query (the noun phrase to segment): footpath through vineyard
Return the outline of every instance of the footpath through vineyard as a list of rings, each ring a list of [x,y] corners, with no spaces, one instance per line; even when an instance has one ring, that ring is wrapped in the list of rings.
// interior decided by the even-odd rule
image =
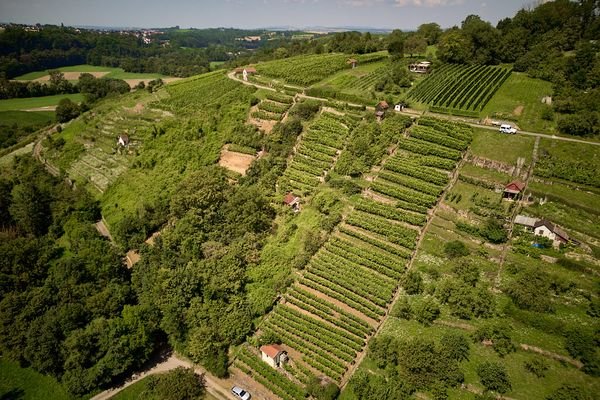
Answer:
[[[457,169],[472,138],[472,130],[468,125],[422,117],[405,135],[399,135],[394,153],[372,171],[370,185],[352,204],[343,220],[309,262],[305,269],[298,273],[298,279],[287,291],[281,301],[260,325],[259,337],[278,338],[292,360],[282,369],[275,370],[263,363],[255,347],[243,346],[234,365],[283,399],[301,399],[305,397],[304,387],[314,376],[325,377],[339,385],[344,386],[364,356],[367,342],[379,329],[387,317],[393,303],[401,292],[400,280],[410,266],[417,246],[443,192],[455,182]],[[317,121],[318,126],[327,126],[322,132],[343,132],[343,125],[326,114]],[[310,192],[321,180],[314,178],[298,188]],[[309,171],[295,169],[292,176],[287,171],[282,179],[288,182],[290,177],[305,179],[300,175]],[[339,151],[342,141],[332,141],[331,146]]]

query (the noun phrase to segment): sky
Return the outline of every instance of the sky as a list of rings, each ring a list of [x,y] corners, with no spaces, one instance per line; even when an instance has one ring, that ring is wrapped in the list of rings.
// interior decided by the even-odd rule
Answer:
[[[423,23],[436,22],[445,28],[457,25],[469,14],[476,14],[495,25],[498,20],[512,16],[520,9],[534,5],[534,0],[0,0],[0,22],[56,24],[87,26],[135,27],[169,27],[178,25],[182,28],[234,27],[253,28],[281,26],[304,27],[318,26],[335,27],[348,26],[411,30]]]

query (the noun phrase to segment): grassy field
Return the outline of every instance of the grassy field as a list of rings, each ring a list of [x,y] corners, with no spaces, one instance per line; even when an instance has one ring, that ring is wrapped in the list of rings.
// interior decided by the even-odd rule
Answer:
[[[0,126],[11,126],[16,125],[20,127],[37,127],[46,125],[54,121],[55,113],[52,111],[47,111],[31,112],[15,110],[8,111],[0,111]]]
[[[165,77],[164,75],[155,73],[136,73],[126,72],[121,68],[106,67],[87,65],[82,65],[56,68],[62,72],[107,72],[109,73],[103,77],[109,78],[122,79],[140,79],[149,78],[147,79],[161,78]],[[16,80],[34,80],[42,77],[48,75],[47,69],[42,71],[37,71],[25,74],[14,78]]]
[[[69,400],[73,399],[58,382],[52,378],[41,374],[29,368],[20,368],[17,363],[0,358],[0,399],[5,400],[43,400],[47,399],[60,400]]]
[[[508,116],[516,120],[519,127],[523,130],[529,130],[539,132],[556,133],[556,125],[554,121],[546,121],[541,118],[542,112],[548,106],[540,102],[542,98],[552,94],[552,83],[532,78],[523,73],[513,72],[503,85],[499,89],[480,113],[481,117],[489,116],[493,118],[494,113],[500,113]],[[501,114],[497,117],[501,120]]]
[[[84,99],[82,94],[77,93],[75,94],[63,94],[51,96],[24,98],[20,98],[0,100],[0,111],[19,110],[23,110],[44,107],[56,106],[62,98],[68,98],[75,102],[80,102]]]
[[[528,136],[510,135],[504,134],[486,129],[480,128],[476,128],[473,140],[471,147],[471,151],[474,155],[515,165],[518,158],[524,157],[528,165],[531,161],[533,146],[536,139]]]

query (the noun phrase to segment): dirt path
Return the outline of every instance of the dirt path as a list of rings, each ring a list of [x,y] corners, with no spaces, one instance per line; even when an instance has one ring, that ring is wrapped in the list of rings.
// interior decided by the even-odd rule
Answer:
[[[213,376],[208,373],[202,368],[182,358],[173,353],[169,358],[161,362],[138,374],[134,374],[130,380],[120,386],[108,389],[91,398],[90,400],[105,400],[109,399],[126,388],[143,379],[148,376],[155,374],[163,373],[179,367],[194,368],[195,372],[199,374],[204,374],[207,392],[220,400],[239,400],[230,393],[230,387],[233,386],[231,379],[220,379]]]

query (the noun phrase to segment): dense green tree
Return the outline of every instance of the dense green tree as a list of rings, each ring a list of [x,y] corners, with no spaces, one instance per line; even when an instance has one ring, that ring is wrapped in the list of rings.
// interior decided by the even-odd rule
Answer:
[[[445,243],[444,248],[444,252],[448,258],[454,258],[463,257],[469,255],[469,250],[463,242],[458,240]]]
[[[424,288],[423,278],[419,272],[410,270],[412,271],[407,272],[402,279],[401,284],[403,288],[407,294],[412,295],[419,294],[423,292]]]
[[[438,46],[437,57],[444,62],[451,63],[466,63],[470,61],[473,45],[470,38],[459,30],[454,29],[448,31],[441,35]]]
[[[426,23],[419,26],[417,30],[417,34],[426,39],[428,45],[433,45],[437,44],[439,38],[442,33],[442,30],[439,24],[433,22],[431,23]]]
[[[572,384],[566,383],[568,384],[564,384],[554,391],[548,396],[547,395],[546,400],[590,400],[593,398],[587,394],[583,389]]]
[[[477,368],[477,373],[483,386],[488,390],[494,391],[503,394],[511,390],[512,386],[505,367],[499,363],[486,361],[480,364]]]
[[[24,182],[14,186],[11,193],[12,200],[9,208],[12,219],[16,222],[18,228],[26,233],[38,236],[46,233],[51,221],[50,197],[33,182]]]
[[[190,368],[179,367],[164,374],[154,375],[149,378],[148,389],[148,394],[162,400],[198,400],[204,398],[206,385],[204,375],[200,375],[196,373]]]
[[[399,29],[395,29],[388,35],[387,39],[388,45],[387,49],[390,55],[394,58],[403,58],[404,54],[404,40],[405,40],[403,32]]]
[[[542,271],[532,270],[528,268],[517,274],[515,278],[511,283],[506,285],[505,291],[519,308],[541,312],[553,311],[553,307],[550,298],[550,288],[552,284],[552,279],[548,274]]]
[[[61,123],[67,122],[79,116],[80,114],[80,110],[79,106],[68,98],[65,98],[60,100],[56,108],[56,120]]]
[[[492,321],[481,325],[473,334],[472,336],[475,342],[491,341],[495,351],[502,357],[516,350],[516,347],[512,341],[511,334],[511,327],[501,321]]]
[[[431,296],[427,296],[419,300],[414,301],[411,305],[412,314],[414,315],[414,319],[423,324],[427,326],[431,325],[440,315],[440,309],[439,304],[436,299]]]
[[[450,358],[458,361],[469,360],[469,355],[470,348],[469,339],[465,335],[459,332],[449,332],[444,334],[441,338],[440,343],[441,347],[441,351]]]
[[[413,57],[414,54],[421,55],[419,54],[424,54],[427,48],[427,40],[421,36],[414,34],[408,36],[404,42],[404,52],[410,54],[410,57]]]

